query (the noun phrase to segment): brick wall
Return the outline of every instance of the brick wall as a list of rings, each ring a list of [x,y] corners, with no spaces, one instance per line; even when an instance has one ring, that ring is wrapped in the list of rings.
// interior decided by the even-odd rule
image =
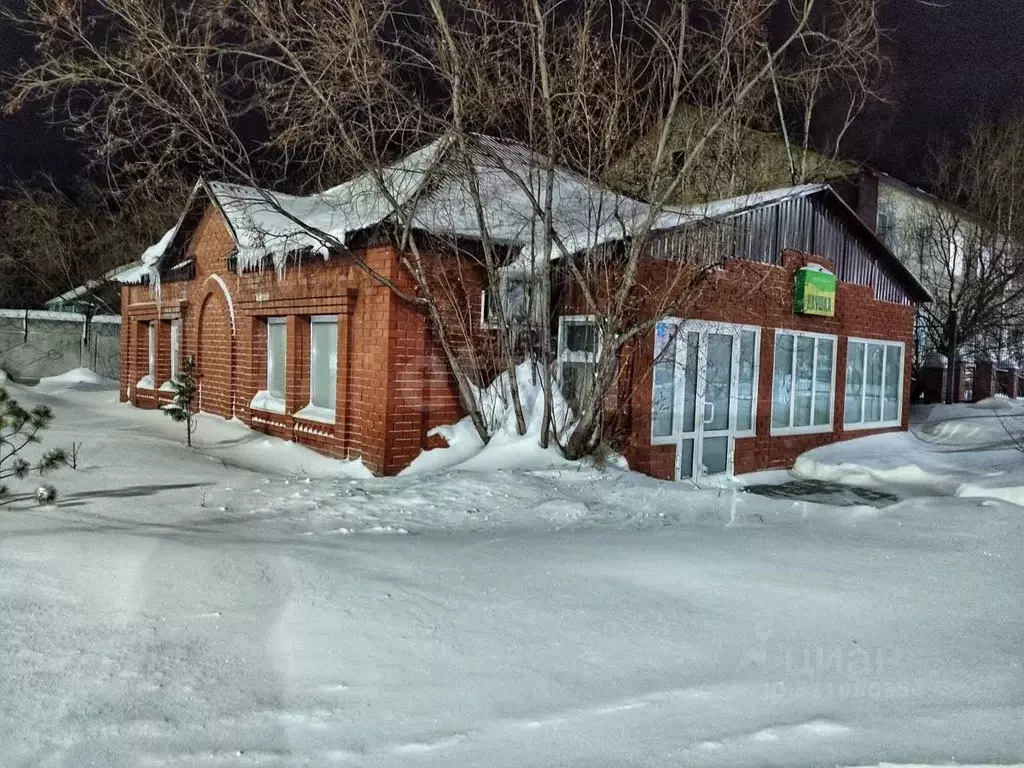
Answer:
[[[191,238],[188,255],[196,261],[194,280],[164,283],[158,294],[145,286],[129,286],[122,289],[122,315],[130,330],[124,338],[121,398],[148,409],[170,400],[169,393],[137,387],[148,366],[146,324],[159,320],[157,389],[170,375],[170,319],[182,319],[181,353],[196,355],[203,411],[227,418],[236,416],[253,429],[302,443],[334,457],[359,457],[376,473],[396,473],[431,442],[426,433],[434,426],[459,419],[458,397],[422,314],[345,258],[319,259],[288,267],[281,276],[270,270],[236,274],[227,266],[235,244],[220,214],[212,208],[206,212]],[[310,403],[310,317],[319,315],[337,316],[339,337],[335,421],[331,424],[294,415]],[[256,393],[267,388],[267,318],[286,317],[287,331],[285,415],[250,407]],[[373,270],[411,290],[409,278],[401,273],[394,250],[386,246],[362,250],[358,257]]]
[[[781,267],[740,261],[728,261],[723,269],[716,271],[696,295],[686,316],[690,319],[754,325],[762,327],[756,411],[756,437],[736,439],[734,470],[737,474],[763,469],[789,468],[801,453],[819,446],[846,439],[894,430],[844,430],[844,425],[847,343],[850,337],[902,342],[905,346],[902,428],[908,427],[914,308],[874,300],[873,288],[842,282],[838,283],[835,318],[795,315],[792,308],[795,271],[811,262],[832,268],[830,261],[787,250]],[[810,435],[770,436],[776,327],[838,336],[833,413],[835,431]],[[633,351],[632,408],[631,430],[623,451],[633,468],[669,480],[675,475],[675,446],[651,446],[652,374],[654,341],[653,332]]]
[[[458,420],[463,413],[455,385],[435,335],[421,312],[346,258],[318,259],[288,267],[281,276],[271,270],[237,274],[227,266],[235,244],[220,214],[210,207],[191,238],[188,253],[196,262],[195,279],[163,284],[158,296],[146,286],[125,287],[122,292],[123,324],[121,398],[149,409],[169,400],[171,394],[136,386],[148,369],[147,322],[159,320],[157,389],[170,374],[170,319],[182,319],[181,353],[196,355],[202,391],[202,410],[228,418],[235,416],[254,429],[302,443],[334,457],[360,457],[374,472],[392,474],[404,468],[424,448],[441,444],[428,434],[432,428]],[[685,300],[685,317],[762,326],[756,437],[736,441],[735,471],[791,465],[796,456],[814,446],[851,436],[842,430],[847,336],[903,341],[907,344],[903,415],[906,427],[914,308],[875,302],[871,288],[840,283],[835,318],[798,317],[792,313],[793,272],[807,262],[827,263],[813,257],[787,251],[782,267],[731,261]],[[774,438],[770,436],[774,327],[839,335],[834,434]],[[659,477],[674,476],[675,447],[650,445],[653,334],[622,351],[622,377],[610,401],[611,420],[633,467]],[[441,321],[451,328],[470,327],[469,336],[453,338],[455,353],[480,384],[489,382],[497,371],[492,333],[480,322],[480,296],[484,283],[482,270],[466,259],[428,257],[426,265],[441,293]],[[329,424],[295,416],[310,400],[310,316],[335,315],[338,321],[338,364],[335,421]],[[287,318],[286,414],[251,408],[256,393],[267,388],[267,318]],[[359,253],[362,262],[412,296],[416,290],[391,247],[370,247]],[[645,267],[645,284],[665,285],[656,263]],[[562,313],[577,313],[579,298],[565,292]]]

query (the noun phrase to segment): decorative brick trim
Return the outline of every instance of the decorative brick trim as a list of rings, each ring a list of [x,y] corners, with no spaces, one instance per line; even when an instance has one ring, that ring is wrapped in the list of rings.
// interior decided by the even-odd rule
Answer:
[[[253,316],[260,317],[269,317],[293,314],[309,314],[326,315],[330,314],[349,315],[353,314],[355,301],[358,294],[357,289],[350,289],[346,294],[340,295],[303,297],[299,299],[291,298],[283,298],[261,301],[252,299],[239,302],[238,307],[243,311]]]
[[[146,321],[153,320],[172,320],[181,319],[188,306],[188,302],[185,298],[172,301],[164,302],[147,301],[128,304],[122,311],[122,319]]]

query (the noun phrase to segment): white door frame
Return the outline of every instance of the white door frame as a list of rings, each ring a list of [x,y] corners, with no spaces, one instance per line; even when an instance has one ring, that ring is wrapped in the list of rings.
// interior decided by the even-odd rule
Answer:
[[[672,436],[654,436],[652,419],[652,445],[673,445],[677,448],[674,463],[675,480],[686,479],[697,482],[705,478],[733,474],[736,437],[754,436],[756,428],[756,410],[759,375],[761,328],[757,326],[712,321],[665,318],[661,322],[676,327],[674,340],[676,367],[673,391]],[[729,415],[726,428],[719,430],[705,430],[708,402],[706,397],[709,338],[711,334],[729,335],[733,337],[730,377]],[[750,429],[738,430],[737,423],[741,344],[743,330],[755,333],[751,425]],[[684,433],[681,423],[686,397],[686,374],[692,362],[686,358],[688,337],[689,333],[698,333],[696,386],[694,394],[694,429]],[[704,439],[717,437],[728,439],[726,472],[707,475],[703,473]],[[692,471],[690,476],[680,476],[680,462],[683,442],[693,442]]]

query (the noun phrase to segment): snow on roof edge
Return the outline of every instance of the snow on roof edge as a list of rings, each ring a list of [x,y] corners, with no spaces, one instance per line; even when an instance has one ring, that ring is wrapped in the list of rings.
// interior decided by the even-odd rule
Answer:
[[[719,200],[711,201],[689,205],[682,209],[688,212],[702,214],[703,219],[717,219],[737,214],[750,209],[808,196],[829,189],[830,185],[820,182],[815,182],[745,194]]]
[[[133,263],[119,266],[109,270],[99,277],[88,281],[74,288],[44,302],[44,307],[73,300],[96,288],[101,286],[106,282],[116,282],[120,283],[122,274],[131,272],[137,268],[137,263]]]
[[[38,320],[70,322],[82,322],[86,321],[86,316],[81,313],[44,310],[24,310],[0,309],[0,317],[4,318]],[[121,324],[121,315],[94,315],[89,322],[105,324]]]
[[[270,256],[276,269],[282,270],[288,252],[306,248],[326,257],[332,239],[344,243],[349,234],[380,224],[397,214],[391,198],[399,205],[411,204],[415,227],[436,234],[472,239],[481,237],[479,222],[467,200],[465,174],[443,167],[447,150],[451,145],[451,134],[445,134],[378,171],[391,191],[383,195],[371,170],[311,196],[297,196],[240,184],[199,181],[179,222],[143,254],[142,264],[126,272],[118,279],[125,284],[140,284],[148,274],[155,284],[159,279],[156,266],[174,239],[201,186],[220,211],[234,238],[239,266],[262,266]],[[520,260],[537,258],[538,220],[523,187],[535,188],[542,165],[535,150],[519,142],[474,134],[471,161],[479,182],[489,185],[485,225],[494,241],[520,245]],[[585,251],[631,235],[651,211],[650,204],[615,191],[568,168],[556,166],[556,229],[561,245],[552,258]],[[758,207],[832,190],[830,184],[817,182],[746,194],[682,207],[665,207],[656,215],[651,231],[673,229],[700,221],[727,218]]]

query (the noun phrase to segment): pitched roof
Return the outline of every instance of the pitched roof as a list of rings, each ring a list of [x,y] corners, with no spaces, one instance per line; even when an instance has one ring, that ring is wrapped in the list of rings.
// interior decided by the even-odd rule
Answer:
[[[452,151],[454,139],[448,134],[380,171],[386,195],[372,172],[366,172],[345,183],[315,195],[300,197],[235,184],[199,182],[192,199],[202,190],[223,214],[236,243],[238,263],[242,266],[258,266],[269,256],[280,269],[288,252],[307,248],[326,257],[332,240],[344,243],[350,235],[389,221],[400,225],[408,214],[413,227],[437,235],[481,239],[484,229],[492,241],[520,248],[524,257],[538,252],[542,243],[543,223],[533,203],[546,204],[546,177],[544,159],[523,145],[486,136],[474,136],[468,158]],[[688,220],[690,215],[678,208],[653,212],[650,205],[597,184],[568,169],[555,166],[552,190],[553,225],[562,246],[557,255],[577,253],[627,236],[649,216],[654,216],[654,229],[674,227]],[[142,256],[142,265],[152,272],[177,238],[185,216]],[[475,208],[478,196],[484,225]]]
[[[472,137],[468,158],[453,150],[455,137],[448,134],[380,170],[380,182],[371,171],[314,196],[294,196],[246,186],[216,182],[199,182],[179,222],[143,254],[140,265],[120,278],[124,282],[140,282],[148,275],[158,279],[158,265],[173,244],[186,235],[183,225],[198,196],[203,193],[221,211],[234,239],[239,267],[256,268],[269,258],[282,270],[288,253],[305,248],[326,258],[331,240],[343,243],[352,235],[388,221],[401,225],[407,214],[414,228],[441,236],[481,239],[484,228],[492,241],[520,249],[520,260],[528,260],[540,253],[543,240],[543,223],[533,203],[538,199],[543,207],[546,194],[545,159],[524,145],[478,134]],[[571,170],[557,166],[553,169],[552,200],[553,227],[561,244],[555,249],[556,256],[584,252],[601,244],[626,239],[652,216],[652,230],[673,230],[703,221],[726,219],[754,209],[819,194],[840,211],[863,243],[919,301],[931,300],[927,290],[882,243],[873,232],[828,184],[820,183],[780,188],[687,207],[653,210],[650,204],[604,187]],[[484,226],[475,208],[478,197]]]
[[[693,219],[682,227],[709,221],[723,221],[760,209],[769,208],[793,200],[811,197],[819,198],[832,210],[838,214],[854,236],[875,259],[887,269],[897,281],[908,289],[908,293],[918,302],[931,302],[933,298],[925,286],[884,243],[870,226],[864,222],[853,208],[828,183],[812,183],[734,197],[728,199],[690,206],[685,209]],[[831,254],[821,253],[817,255],[827,256]]]
[[[766,206],[819,193],[830,188],[826,183],[809,183],[800,185],[747,194],[721,200],[690,205],[685,210],[697,220],[726,218],[749,210]]]
[[[46,301],[44,305],[49,308],[75,300],[109,283],[124,282],[122,278],[128,276],[140,267],[137,263],[127,264],[109,270],[101,276],[87,281],[83,284],[65,292]]]

